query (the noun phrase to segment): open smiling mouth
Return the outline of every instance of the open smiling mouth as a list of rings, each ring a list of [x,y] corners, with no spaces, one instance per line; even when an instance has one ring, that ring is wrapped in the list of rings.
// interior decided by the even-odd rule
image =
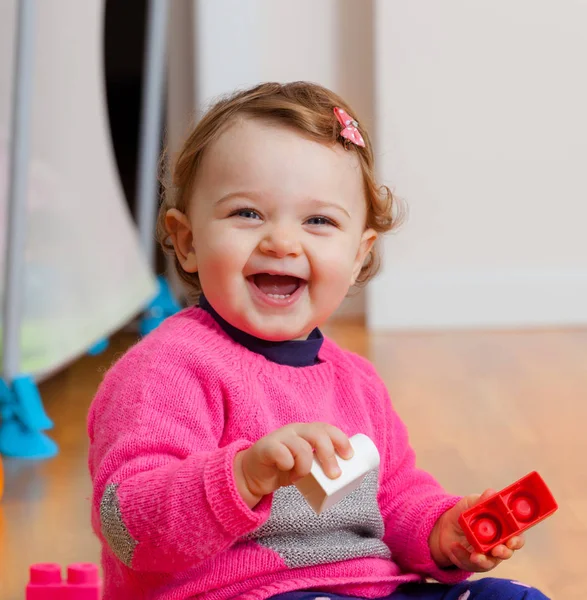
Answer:
[[[297,299],[307,284],[306,280],[290,275],[280,275],[265,273],[258,273],[247,278],[256,296],[273,305],[285,305],[290,304]]]

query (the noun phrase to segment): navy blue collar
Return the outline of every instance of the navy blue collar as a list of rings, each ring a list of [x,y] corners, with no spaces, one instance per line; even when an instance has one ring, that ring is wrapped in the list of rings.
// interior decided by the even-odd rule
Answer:
[[[306,340],[296,340],[277,342],[260,339],[238,329],[227,322],[217,313],[202,294],[199,300],[199,306],[211,315],[220,326],[233,340],[254,352],[262,355],[270,361],[280,364],[295,367],[311,366],[319,362],[318,355],[324,339],[322,334],[318,328],[314,329]]]

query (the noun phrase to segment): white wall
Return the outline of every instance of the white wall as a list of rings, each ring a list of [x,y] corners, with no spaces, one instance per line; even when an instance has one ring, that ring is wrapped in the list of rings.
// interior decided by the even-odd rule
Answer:
[[[195,8],[192,0],[177,0],[169,4],[167,72],[167,95],[166,132],[166,142],[171,152],[177,151],[183,140],[188,134],[195,110],[195,54],[193,18]]]
[[[587,81],[585,74],[587,3],[578,1],[534,0],[375,0],[377,113],[380,174],[409,204],[411,216],[403,231],[387,239],[385,269],[369,290],[368,321],[372,328],[479,326],[521,326],[587,323],[587,106]]]
[[[307,0],[295,3],[270,0],[217,0],[213,2],[198,0],[196,15],[196,96],[200,106],[207,104],[217,96],[231,92],[236,88],[248,86],[267,80],[314,79],[329,87],[334,87],[336,83],[335,52],[336,21],[334,17],[336,0],[328,0],[318,3]]]
[[[271,80],[277,81],[310,80],[330,88],[344,96],[359,114],[362,122],[370,127],[373,111],[372,0],[299,0],[295,3],[282,0],[197,0],[194,13],[195,51],[195,94],[197,107],[200,111],[208,106],[212,100],[237,88]],[[356,315],[364,313],[364,296],[360,293],[348,299],[340,310],[339,315]]]

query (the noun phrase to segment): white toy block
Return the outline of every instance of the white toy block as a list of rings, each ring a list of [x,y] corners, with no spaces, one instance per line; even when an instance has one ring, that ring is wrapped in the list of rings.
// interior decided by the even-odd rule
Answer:
[[[315,513],[320,514],[337,503],[360,486],[368,472],[378,467],[380,462],[380,456],[377,448],[371,439],[363,434],[357,434],[349,439],[355,455],[350,459],[344,459],[337,455],[336,457],[342,473],[337,479],[331,479],[326,475],[317,459],[315,457],[310,473],[295,484]]]

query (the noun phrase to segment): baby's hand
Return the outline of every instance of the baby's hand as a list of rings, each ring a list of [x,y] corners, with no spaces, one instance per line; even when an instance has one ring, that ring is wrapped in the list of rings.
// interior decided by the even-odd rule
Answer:
[[[327,475],[332,479],[336,479],[341,473],[334,453],[348,460],[353,456],[353,450],[348,438],[339,428],[323,423],[308,424],[300,423],[285,426],[262,438],[248,449],[236,454],[234,467],[238,489],[246,503],[252,508],[260,501],[262,497],[275,491],[281,487],[290,485],[310,473],[313,460],[315,455]]]
[[[454,565],[466,571],[479,572],[489,571],[496,567],[502,560],[506,560],[512,557],[515,551],[521,549],[525,543],[522,535],[513,537],[504,544],[499,545],[492,549],[489,555],[476,552],[468,542],[458,522],[459,516],[465,511],[495,493],[493,490],[486,490],[482,495],[476,494],[462,498],[455,506],[444,513],[437,521],[430,536],[429,544],[434,561],[441,567],[449,567]]]

